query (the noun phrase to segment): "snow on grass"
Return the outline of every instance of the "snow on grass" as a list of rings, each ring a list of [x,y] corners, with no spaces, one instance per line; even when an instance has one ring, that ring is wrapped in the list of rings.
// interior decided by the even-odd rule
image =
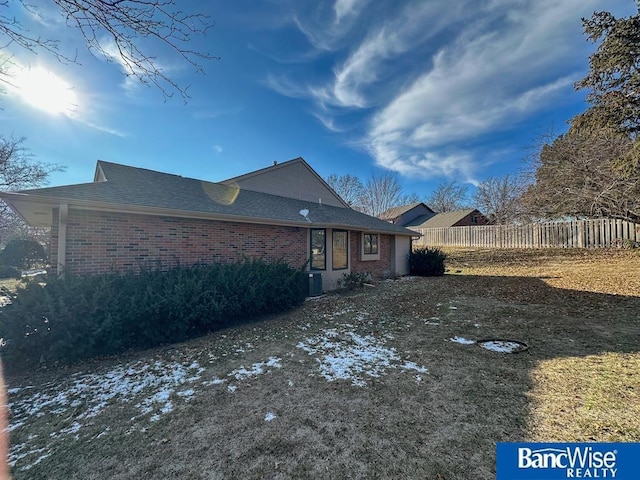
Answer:
[[[243,366],[238,369],[231,371],[227,376],[233,377],[237,380],[242,380],[250,377],[254,377],[265,373],[267,368],[281,368],[281,359],[276,357],[270,357],[267,362],[254,363],[249,370]]]
[[[177,396],[186,398],[190,398],[195,394],[195,390],[193,389],[188,389],[181,391],[177,392]]]
[[[420,366],[413,362],[407,361],[405,361],[403,365],[400,366],[401,369],[409,370],[413,370],[418,372],[421,373],[427,373],[428,371],[426,367],[424,367]]]
[[[68,416],[71,421],[70,425],[66,422],[50,432],[51,437],[77,434],[87,421],[101,414],[107,406],[116,402],[133,404],[143,416],[151,414],[160,415],[170,412],[174,407],[170,398],[178,387],[187,384],[191,384],[200,378],[201,369],[196,361],[185,365],[175,362],[156,362],[149,364],[139,362],[126,366],[117,367],[105,373],[99,374],[77,374],[71,377],[70,383],[66,386],[47,384],[37,391],[30,387],[10,390],[10,400],[9,407],[11,414],[10,431],[23,427],[30,422],[45,415]],[[181,395],[187,401],[189,395]]]
[[[473,340],[470,340],[463,337],[456,336],[449,339],[452,342],[467,345],[473,344],[477,343]]]
[[[522,349],[523,347],[520,343],[512,341],[500,340],[495,340],[489,341],[480,342],[480,346],[488,350],[500,353],[512,353]]]
[[[366,377],[375,378],[387,373],[388,369],[397,368],[408,370],[413,370],[426,374],[427,369],[409,361],[403,362],[395,349],[385,345],[385,338],[368,335],[360,335],[352,331],[335,329],[323,329],[322,334],[307,338],[295,346],[313,356],[319,365],[320,375],[328,381],[343,380],[349,380],[353,386],[366,386]]]
[[[225,380],[214,376],[211,381],[204,381],[203,380],[202,385],[206,386],[213,385],[217,385],[221,384],[225,382]]]
[[[274,413],[270,412],[268,412],[265,416],[264,420],[267,422],[270,422],[277,418],[277,417]]]
[[[157,360],[149,363],[141,362],[120,366],[99,374],[74,374],[63,384],[46,384],[37,388],[30,386],[9,389],[11,420],[8,431],[24,429],[41,417],[66,417],[65,422],[55,422],[46,427],[49,438],[58,442],[69,436],[77,439],[85,426],[96,423],[93,419],[103,413],[107,407],[117,404],[128,404],[139,412],[129,420],[134,424],[129,429],[128,434],[138,429],[144,431],[145,427],[136,427],[135,423],[144,418],[151,422],[156,422],[174,410],[177,403],[190,401],[196,393],[197,386],[221,385],[225,380],[214,375],[210,381],[202,380],[202,375],[206,370],[196,361],[189,360],[183,363]],[[45,459],[54,451],[56,445],[47,445],[47,448],[29,449],[22,444],[11,449],[8,460],[14,465],[20,461],[19,470],[25,470]],[[270,357],[266,361],[255,363],[249,368],[241,366],[226,375],[238,381],[254,377],[282,367],[280,358]],[[237,389],[237,385],[228,385],[227,390],[232,393]]]

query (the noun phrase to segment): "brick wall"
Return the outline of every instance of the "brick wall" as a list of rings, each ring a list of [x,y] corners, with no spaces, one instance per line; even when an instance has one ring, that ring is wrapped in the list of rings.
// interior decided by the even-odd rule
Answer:
[[[462,226],[471,226],[486,225],[487,221],[485,217],[481,215],[473,213],[466,216],[462,219],[453,225],[453,227]],[[476,217],[476,223],[472,222],[472,217]]]
[[[372,261],[360,261],[361,239],[361,232],[353,232],[350,236],[351,271],[361,273],[370,272],[374,280],[377,279],[387,278],[391,272],[391,235],[379,235],[380,260]]]
[[[178,261],[182,266],[198,263],[233,262],[245,256],[276,260],[281,259],[296,267],[303,266],[307,257],[307,232],[302,228],[236,223],[144,215],[77,210],[69,208],[67,224],[66,271],[78,274],[92,274],[116,271],[121,272],[138,269],[140,264],[155,265],[160,262],[163,267],[175,266]],[[54,223],[52,230],[52,265],[57,265],[57,241],[58,225]],[[58,219],[58,213],[54,210],[54,219]]]

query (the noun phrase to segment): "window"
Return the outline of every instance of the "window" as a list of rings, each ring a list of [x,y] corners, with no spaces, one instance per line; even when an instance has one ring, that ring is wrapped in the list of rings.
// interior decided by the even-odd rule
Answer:
[[[360,253],[359,257],[360,261],[375,261],[380,260],[381,239],[379,234],[368,234],[363,232],[360,236]]]
[[[332,266],[333,270],[348,269],[348,232],[345,230],[333,230],[332,251]]]
[[[322,270],[326,269],[326,229],[311,229],[310,234],[311,261],[310,268],[313,270]]]
[[[366,255],[378,255],[378,234],[364,234],[364,242],[363,253]]]

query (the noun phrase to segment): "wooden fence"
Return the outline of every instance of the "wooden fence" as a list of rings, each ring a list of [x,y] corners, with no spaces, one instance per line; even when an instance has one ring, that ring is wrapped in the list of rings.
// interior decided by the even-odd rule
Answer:
[[[611,219],[599,219],[520,225],[465,226],[461,227],[416,229],[423,236],[414,240],[414,246],[448,246],[502,248],[594,248],[636,246],[640,243],[640,225],[621,220]]]

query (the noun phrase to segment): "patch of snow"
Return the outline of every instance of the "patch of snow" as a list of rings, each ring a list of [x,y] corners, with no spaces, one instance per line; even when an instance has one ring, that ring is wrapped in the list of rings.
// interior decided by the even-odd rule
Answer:
[[[207,382],[203,382],[203,385],[218,385],[223,383],[226,381],[223,379],[221,379],[217,377],[213,377],[213,379],[212,380]]]
[[[250,369],[246,369],[243,365],[238,369],[231,371],[227,376],[235,377],[236,380],[242,380],[250,377],[254,377],[262,374],[266,372],[266,367],[273,368],[281,368],[281,359],[276,357],[271,357],[265,362],[259,362],[252,365]]]
[[[32,269],[30,270],[22,271],[21,277],[32,277],[34,276],[47,274],[47,270],[45,269]]]
[[[388,369],[399,367],[405,369],[424,369],[410,362],[398,365],[401,360],[395,348],[385,346],[383,338],[366,335],[360,335],[351,331],[339,331],[335,329],[325,329],[321,335],[307,338],[297,344],[296,347],[315,357],[319,365],[320,375],[328,381],[343,380],[349,380],[353,386],[366,386],[365,377],[381,377]]]
[[[522,345],[519,343],[511,341],[499,340],[495,340],[493,341],[481,342],[480,346],[488,350],[500,353],[512,353],[522,348]]]
[[[416,383],[418,383],[422,381],[422,377],[420,375],[416,375],[415,378]]]
[[[470,340],[463,337],[456,336],[451,338],[450,337],[450,341],[456,343],[467,345],[473,344],[477,343],[473,340]]]
[[[11,467],[15,467],[17,462],[34,455],[43,454],[38,457],[32,462],[20,468],[19,470],[28,470],[52,454],[45,448],[42,448],[24,451],[28,445],[24,444],[18,444],[10,448],[9,454],[8,465]]]
[[[112,402],[132,403],[144,415],[152,413],[165,414],[172,410],[173,406],[169,398],[179,386],[194,382],[204,370],[195,361],[185,364],[158,361],[148,364],[141,362],[117,367],[103,374],[74,374],[67,385],[46,385],[38,391],[28,394],[31,387],[15,388],[11,389],[13,399],[9,405],[11,416],[10,431],[22,427],[31,419],[50,414],[59,416],[71,414],[73,422],[71,427],[51,431],[53,436],[75,434],[82,428],[83,421],[97,416]]]
[[[194,389],[189,389],[185,390],[177,392],[177,396],[185,398],[191,398],[195,393]]]
[[[19,421],[21,422],[16,422],[9,425],[5,430],[6,431],[11,432],[18,428],[22,427],[23,426],[25,422],[23,421]]]
[[[232,385],[228,385],[227,388],[228,391],[232,393],[236,391],[237,387],[238,386]]]
[[[416,276],[406,275],[407,276],[402,276],[397,279],[400,281],[414,281],[418,279],[420,277]]]
[[[75,421],[68,427],[58,430],[60,431],[50,433],[50,437],[56,437],[60,435],[76,434],[76,433],[80,431],[81,427],[81,425],[79,422]]]
[[[452,310],[456,310],[459,308],[456,306],[452,306],[454,305],[448,307],[450,308],[448,309]]]
[[[278,417],[273,413],[272,412],[268,412],[265,416],[264,420],[268,422],[270,422]]]
[[[418,372],[421,373],[427,373],[427,368],[422,366],[418,366],[415,362],[405,361],[405,363],[399,367],[402,369],[409,370],[413,370]]]
[[[336,317],[345,315],[351,312],[353,310],[352,309],[348,307],[330,314],[325,314],[324,313],[323,318],[332,319]]]

